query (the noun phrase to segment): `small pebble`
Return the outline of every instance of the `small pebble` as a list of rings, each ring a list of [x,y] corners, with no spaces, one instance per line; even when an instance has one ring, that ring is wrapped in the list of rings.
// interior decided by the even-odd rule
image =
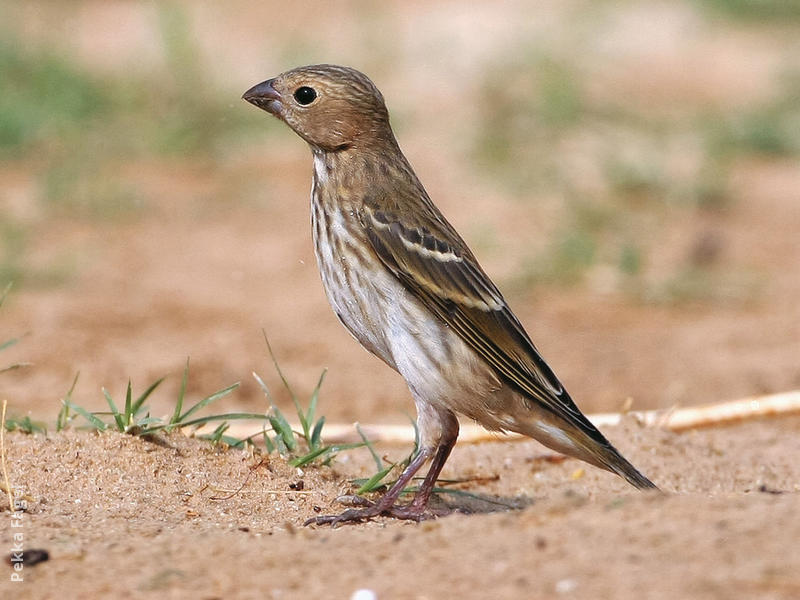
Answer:
[[[15,552],[7,556],[6,561],[9,565],[14,566],[17,564],[21,564],[27,567],[49,560],[49,551],[42,549],[31,549],[18,553]]]

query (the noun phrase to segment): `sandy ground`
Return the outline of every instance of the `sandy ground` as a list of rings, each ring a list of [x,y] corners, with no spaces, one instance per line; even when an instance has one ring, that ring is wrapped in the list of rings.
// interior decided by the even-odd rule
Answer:
[[[377,598],[756,598],[796,598],[800,592],[800,521],[796,518],[800,505],[800,418],[788,418],[678,435],[629,423],[607,430],[610,438],[666,492],[640,494],[616,477],[571,460],[555,461],[533,442],[501,442],[458,446],[443,476],[468,480],[457,487],[483,496],[483,503],[448,495],[448,504],[474,514],[457,514],[416,525],[384,519],[356,526],[302,528],[305,518],[337,509],[331,499],[352,489],[348,478],[370,474],[366,450],[342,455],[333,467],[291,468],[280,458],[263,459],[251,452],[215,450],[206,443],[176,434],[150,442],[119,434],[66,433],[46,438],[13,433],[8,440],[10,474],[28,503],[21,520],[25,549],[47,549],[51,560],[23,569],[23,583],[0,582],[4,597],[25,598],[73,597],[164,598],[351,598],[357,589],[373,590]],[[10,528],[3,528],[3,548],[8,547]],[[397,460],[404,449],[384,449]]]

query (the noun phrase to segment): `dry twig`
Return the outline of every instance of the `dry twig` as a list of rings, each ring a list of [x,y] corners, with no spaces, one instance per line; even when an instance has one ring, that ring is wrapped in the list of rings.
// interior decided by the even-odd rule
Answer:
[[[752,397],[733,401],[661,410],[633,411],[622,413],[601,413],[587,416],[596,425],[601,427],[619,424],[625,418],[633,418],[648,427],[660,427],[677,432],[698,428],[720,426],[753,419],[800,414],[800,390],[784,393]],[[409,443],[414,441],[414,429],[412,425],[361,425],[362,432],[373,442],[397,443]],[[462,424],[459,442],[474,443],[495,440],[528,439],[521,435],[490,432],[475,424]],[[326,443],[341,443],[358,441],[359,437],[352,424],[325,424],[324,436]],[[252,427],[233,424],[228,432],[233,435],[244,437],[253,435]]]

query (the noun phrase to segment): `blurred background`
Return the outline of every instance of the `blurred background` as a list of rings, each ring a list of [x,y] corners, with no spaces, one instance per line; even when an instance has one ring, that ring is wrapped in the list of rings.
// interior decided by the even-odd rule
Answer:
[[[286,374],[301,394],[310,392],[323,368],[329,368],[318,409],[331,421],[404,422],[413,409],[402,380],[352,341],[326,306],[311,248],[308,207],[312,160],[303,142],[277,121],[239,99],[245,89],[290,67],[317,62],[345,63],[366,72],[384,93],[399,142],[431,195],[472,247],[576,401],[587,411],[657,408],[725,400],[800,387],[800,1],[790,0],[399,2],[146,1],[0,1],[0,290],[14,282],[0,310],[0,340],[20,339],[0,352],[0,368],[26,361],[31,365],[0,373],[0,398],[7,398],[13,412],[52,421],[77,372],[81,375],[72,398],[88,408],[103,409],[102,386],[120,398],[130,377],[136,393],[165,374],[168,378],[151,403],[155,413],[171,408],[186,358],[191,357],[189,395],[198,398],[239,380],[243,387],[224,401],[227,409],[264,410],[265,400],[250,374],[254,370],[278,388],[261,332],[264,328]]]

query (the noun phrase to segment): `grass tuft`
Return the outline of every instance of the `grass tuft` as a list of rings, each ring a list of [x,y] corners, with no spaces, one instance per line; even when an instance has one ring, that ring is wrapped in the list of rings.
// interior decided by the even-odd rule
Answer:
[[[103,394],[110,410],[93,412],[87,410],[72,400],[72,395],[78,379],[77,374],[70,389],[62,402],[62,407],[57,418],[56,431],[62,431],[73,418],[70,413],[74,413],[84,418],[91,428],[100,431],[113,430],[123,433],[143,437],[149,437],[161,431],[171,431],[188,427],[198,427],[212,422],[221,421],[225,424],[230,420],[265,420],[264,415],[252,413],[228,413],[192,418],[198,411],[232,392],[240,386],[238,382],[222,389],[201,399],[188,409],[183,411],[184,398],[189,369],[188,359],[183,374],[182,383],[172,415],[168,419],[151,416],[145,402],[164,380],[164,378],[156,380],[134,399],[131,381],[128,382],[124,405],[121,411],[109,392],[103,388]],[[227,427],[219,428],[211,436],[212,441],[220,441]],[[235,440],[234,446],[245,442],[242,440]]]
[[[145,403],[165,379],[154,380],[141,394],[134,396],[132,382],[128,381],[124,402],[119,404],[106,389],[102,389],[103,396],[109,407],[109,411],[90,411],[74,401],[73,396],[79,377],[78,373],[61,402],[61,407],[56,418],[56,432],[64,431],[78,416],[86,421],[89,428],[100,432],[111,431],[147,438],[162,432],[170,432],[190,427],[196,429],[211,423],[219,423],[212,432],[197,436],[216,445],[224,444],[233,448],[255,444],[254,438],[261,436],[267,453],[277,452],[288,459],[290,465],[298,467],[317,461],[328,465],[340,451],[362,447],[369,442],[347,444],[325,445],[322,440],[325,417],[316,415],[321,388],[325,374],[323,370],[311,394],[307,408],[303,406],[280,367],[265,334],[265,338],[271,359],[283,385],[289,393],[296,408],[301,430],[295,431],[285,416],[275,405],[269,388],[259,375],[252,373],[271,404],[266,414],[237,412],[198,417],[197,413],[239,388],[238,382],[202,398],[187,408],[185,404],[189,373],[189,360],[187,359],[174,407],[168,417],[152,416]],[[262,425],[260,432],[240,440],[226,434],[231,420],[254,420]],[[45,431],[42,425],[27,418],[9,420],[9,426],[26,432]]]
[[[5,421],[5,429],[10,432],[17,431],[28,434],[42,433],[43,434],[47,433],[46,425],[42,422],[32,420],[29,415],[22,417],[8,417]]]

